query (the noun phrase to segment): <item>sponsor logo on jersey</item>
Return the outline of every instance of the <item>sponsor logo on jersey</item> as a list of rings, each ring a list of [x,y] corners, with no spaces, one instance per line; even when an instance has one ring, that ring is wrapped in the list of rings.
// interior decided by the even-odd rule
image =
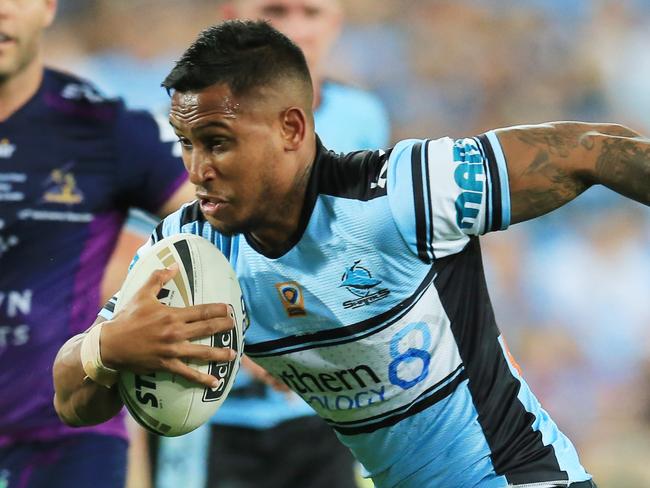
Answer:
[[[344,308],[358,308],[375,302],[384,298],[389,295],[390,291],[386,288],[374,289],[383,281],[372,277],[369,270],[359,265],[362,260],[356,260],[354,264],[346,269],[341,278],[341,282],[339,287],[345,287],[347,290],[358,298],[343,302]]]
[[[32,209],[27,208],[20,211],[17,215],[19,220],[50,221],[57,221],[71,223],[87,223],[92,221],[94,217],[92,213],[84,213],[61,211],[48,211]]]
[[[6,159],[11,157],[16,150],[16,146],[10,143],[9,139],[5,138],[0,139],[0,158]]]
[[[303,316],[307,314],[304,307],[304,297],[299,283],[294,281],[279,283],[275,285],[280,297],[281,302],[286,312],[289,317]]]
[[[485,178],[483,162],[483,157],[474,141],[470,139],[465,139],[454,142],[454,163],[457,165],[454,172],[454,179],[461,192],[456,199],[455,204],[457,225],[461,229],[471,229],[476,225],[479,215],[484,192]]]
[[[16,202],[25,200],[25,193],[16,190],[15,185],[25,183],[27,180],[27,175],[23,173],[0,173],[0,202],[3,201]]]
[[[327,372],[307,372],[298,370],[294,365],[288,364],[286,368],[281,371],[278,376],[289,388],[301,395],[304,400],[317,410],[349,410],[365,407],[375,403],[385,401],[385,387],[382,383],[378,374],[367,364],[360,364],[350,368]]]
[[[71,165],[67,166],[69,167],[52,170],[49,179],[45,182],[46,190],[42,198],[44,202],[65,204],[69,205],[78,204],[83,201],[83,193],[77,187],[76,181],[73,173],[68,170]]]

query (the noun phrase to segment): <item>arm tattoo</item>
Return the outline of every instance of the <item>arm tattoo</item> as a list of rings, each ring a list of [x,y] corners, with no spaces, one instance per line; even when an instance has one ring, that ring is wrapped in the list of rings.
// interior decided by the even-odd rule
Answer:
[[[650,206],[650,141],[639,138],[632,139],[626,138],[609,138],[603,140],[601,149],[595,165],[595,170],[600,182],[620,193]]]
[[[570,157],[573,151],[580,146],[587,150],[593,149],[594,145],[593,139],[582,137],[585,133],[584,128],[577,124],[566,123],[561,125],[563,130],[557,130],[549,126],[545,126],[535,129],[522,130],[517,133],[518,140],[527,145],[547,151],[552,157],[566,158]]]
[[[518,131],[517,140],[527,148],[526,153],[533,155],[532,161],[515,169],[518,174],[513,175],[518,183],[511,188],[511,195],[513,211],[513,222],[525,220],[547,213],[571,200],[588,188],[589,183],[568,172],[569,165],[562,164],[575,158],[577,150],[591,151],[595,145],[592,139],[579,137],[585,132],[581,128],[567,124],[560,131],[548,126]]]
[[[512,222],[518,222],[542,215],[569,202],[593,184],[602,184],[624,195],[646,204],[650,205],[650,140],[623,126],[611,124],[589,124],[573,122],[559,122],[544,125],[517,127],[506,130],[499,136],[506,150],[512,207]]]

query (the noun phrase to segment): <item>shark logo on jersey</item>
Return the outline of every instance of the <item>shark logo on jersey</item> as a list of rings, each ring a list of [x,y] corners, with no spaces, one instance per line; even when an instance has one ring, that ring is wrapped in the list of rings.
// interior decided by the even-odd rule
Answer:
[[[294,281],[289,282],[279,283],[275,285],[285,310],[289,317],[303,316],[307,314],[304,307],[304,298],[300,284]]]
[[[49,177],[44,184],[46,186],[46,190],[42,198],[45,202],[66,204],[69,205],[81,203],[84,197],[83,193],[77,188],[76,180],[73,173],[69,171],[73,164],[69,164],[62,168],[52,170]]]
[[[372,290],[379,285],[383,281],[372,277],[370,270],[358,265],[362,261],[357,259],[354,264],[346,269],[341,279],[340,287],[344,287],[351,293],[360,298],[343,302],[344,308],[357,308],[380,300],[386,297],[390,292],[387,288],[383,288],[376,291]]]
[[[6,159],[11,157],[16,150],[16,146],[10,142],[7,138],[2,138],[4,139],[0,139],[0,158],[4,158]]]

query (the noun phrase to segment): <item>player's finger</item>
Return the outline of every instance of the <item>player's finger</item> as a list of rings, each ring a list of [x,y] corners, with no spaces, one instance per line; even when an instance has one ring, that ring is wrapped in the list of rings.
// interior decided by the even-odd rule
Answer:
[[[234,315],[230,306],[223,303],[212,303],[208,304],[197,305],[175,309],[179,319],[187,323],[202,321],[218,318],[232,317],[234,320]]]
[[[183,338],[189,340],[197,339],[207,337],[220,332],[228,331],[234,327],[234,321],[232,317],[228,316],[229,317],[222,317],[201,321],[194,322],[187,324],[183,331]]]
[[[220,380],[209,374],[203,373],[188,366],[179,359],[175,359],[168,361],[165,365],[165,369],[170,372],[178,375],[194,383],[211,388],[218,388],[220,385]]]
[[[157,270],[151,273],[151,274],[145,283],[138,292],[138,295],[143,294],[146,296],[152,296],[156,297],[165,284],[175,276],[179,269],[178,264],[175,263],[166,268]]]
[[[187,360],[194,361],[198,361],[206,363],[211,362],[227,362],[235,359],[236,353],[233,349],[212,347],[207,345],[195,344],[187,342],[178,346],[178,357]]]

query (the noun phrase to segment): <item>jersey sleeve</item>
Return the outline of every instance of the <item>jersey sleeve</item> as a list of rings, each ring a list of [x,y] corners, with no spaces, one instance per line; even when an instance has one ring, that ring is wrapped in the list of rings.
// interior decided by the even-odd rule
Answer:
[[[163,117],[156,117],[144,111],[125,111],[118,119],[116,127],[116,138],[119,166],[118,182],[124,206],[140,208],[155,214],[173,194],[188,178],[180,156],[180,151],[174,134]]]
[[[459,252],[463,249],[471,236],[508,228],[510,220],[510,202],[506,162],[498,140],[493,131],[476,137],[455,140],[448,138],[433,140],[407,140],[399,142],[390,154],[387,178],[387,191],[390,207],[398,227],[408,246],[422,261],[427,262]]]

